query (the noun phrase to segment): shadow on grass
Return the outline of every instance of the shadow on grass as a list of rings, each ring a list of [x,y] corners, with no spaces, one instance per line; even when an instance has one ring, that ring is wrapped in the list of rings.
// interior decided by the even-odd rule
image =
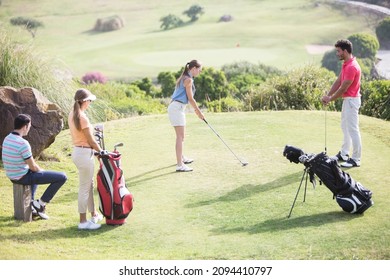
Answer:
[[[361,217],[364,215],[352,214],[340,211],[330,211],[332,212],[320,213],[311,215],[289,218],[284,218],[270,219],[254,225],[246,227],[229,228],[223,227],[211,231],[217,235],[221,234],[236,233],[240,233],[245,232],[249,234],[256,234],[261,233],[283,231],[298,228],[303,228],[316,227],[321,226],[325,224],[337,223]]]
[[[258,185],[254,185],[250,184],[244,185],[224,195],[214,199],[202,201],[190,204],[185,207],[190,208],[201,207],[207,205],[220,202],[228,202],[241,200],[259,193],[264,192],[270,191],[297,182],[297,187],[302,175],[302,172],[297,172],[277,179],[273,181],[264,184]]]
[[[169,174],[176,173],[176,172],[173,168],[176,165],[174,164],[167,166],[152,170],[148,171],[132,177],[126,179],[126,183],[133,186],[146,181],[151,180],[168,175]],[[150,174],[156,173],[163,170],[167,169],[171,167],[173,171],[166,172],[161,174],[153,175],[155,176],[145,177],[148,175],[152,175]]]
[[[93,236],[97,236],[116,229],[122,227],[121,225],[115,226],[103,224],[101,228],[96,230],[79,230],[77,227],[77,223],[69,227],[52,229],[46,229],[40,228],[35,232],[28,230],[21,233],[8,234],[0,233],[0,240],[16,240],[19,242],[26,241],[40,241],[60,239],[67,238],[71,239],[78,238],[85,238]],[[7,217],[1,216],[0,219],[0,229],[6,227],[22,227],[29,224],[20,221],[16,221],[11,217],[5,216]],[[42,220],[38,220],[36,221],[32,221],[33,223],[46,222]]]

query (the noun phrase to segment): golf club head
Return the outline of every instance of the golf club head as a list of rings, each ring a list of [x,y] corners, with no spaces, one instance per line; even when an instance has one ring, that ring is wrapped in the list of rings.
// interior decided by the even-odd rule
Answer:
[[[95,125],[94,129],[96,130],[94,131],[103,132],[104,128],[104,125],[102,124],[98,124],[96,125]]]
[[[118,149],[116,148],[118,147],[122,147],[123,145],[123,143],[121,142],[114,145],[114,150]]]
[[[249,165],[248,164],[248,162],[242,162],[242,167]]]

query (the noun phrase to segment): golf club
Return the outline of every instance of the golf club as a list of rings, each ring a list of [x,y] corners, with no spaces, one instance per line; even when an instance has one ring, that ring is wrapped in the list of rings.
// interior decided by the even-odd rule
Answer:
[[[104,137],[103,128],[103,124],[98,124],[93,128],[95,129],[95,133],[94,135],[96,138],[96,140],[103,150],[105,150]]]
[[[327,154],[327,106],[325,106],[325,154]]]
[[[123,143],[121,142],[114,145],[114,151],[117,151],[117,147],[122,147],[123,145]]]
[[[240,160],[237,156],[230,148],[226,143],[221,137],[214,129],[206,120],[207,119],[203,119],[204,121],[210,128],[221,140],[224,144],[231,152],[240,162],[242,165],[243,166],[249,165],[248,164],[248,162],[244,162]]]

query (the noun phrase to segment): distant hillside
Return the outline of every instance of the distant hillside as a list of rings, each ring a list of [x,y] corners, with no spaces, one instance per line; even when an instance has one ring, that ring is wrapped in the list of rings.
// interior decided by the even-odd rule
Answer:
[[[243,60],[277,67],[284,70],[309,64],[320,64],[324,52],[308,52],[308,46],[331,46],[337,39],[347,37],[353,33],[364,32],[373,34],[378,18],[366,16],[363,21],[361,15],[351,12],[347,8],[333,7],[334,0],[315,1],[309,0],[280,1],[268,0],[258,1],[242,0],[238,6],[234,0],[200,0],[196,3],[204,8],[204,14],[196,21],[187,23],[182,27],[163,31],[160,27],[162,17],[173,14],[187,22],[184,12],[195,2],[187,0],[180,1],[166,0],[163,5],[158,1],[124,0],[109,1],[105,0],[59,0],[55,1],[47,0],[34,1],[22,0],[3,1],[0,10],[0,26],[11,31],[17,41],[24,43],[32,43],[42,54],[64,62],[75,77],[82,77],[86,72],[99,71],[111,79],[122,79],[131,80],[147,76],[154,78],[162,71],[176,71],[192,58],[202,60],[205,66],[218,68],[225,64]],[[17,16],[33,17],[43,23],[44,27],[38,29],[34,40],[23,28],[9,25],[10,19]],[[124,21],[124,27],[117,31],[98,33],[92,31],[97,19],[119,15]],[[222,15],[231,15],[233,20],[229,22],[218,22]]]

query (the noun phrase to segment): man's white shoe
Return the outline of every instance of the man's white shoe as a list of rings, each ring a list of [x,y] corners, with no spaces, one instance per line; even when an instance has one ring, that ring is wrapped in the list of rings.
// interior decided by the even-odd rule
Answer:
[[[96,224],[101,221],[103,220],[103,216],[101,214],[97,213],[96,215],[91,218],[91,222],[95,223]]]
[[[186,172],[193,171],[193,168],[191,168],[187,166],[184,164],[180,166],[176,166],[176,172]]]
[[[341,164],[341,167],[349,168],[356,167],[360,167],[360,162],[359,160],[355,160],[351,158],[350,157],[347,161]]]
[[[335,158],[339,161],[348,161],[349,157],[348,153],[347,155],[343,155],[342,156],[341,151],[339,151],[338,154],[336,154]]]
[[[100,228],[101,226],[101,224],[97,224],[92,222],[93,221],[85,221],[87,222],[79,223],[78,228],[78,229],[83,230],[95,230]]]

